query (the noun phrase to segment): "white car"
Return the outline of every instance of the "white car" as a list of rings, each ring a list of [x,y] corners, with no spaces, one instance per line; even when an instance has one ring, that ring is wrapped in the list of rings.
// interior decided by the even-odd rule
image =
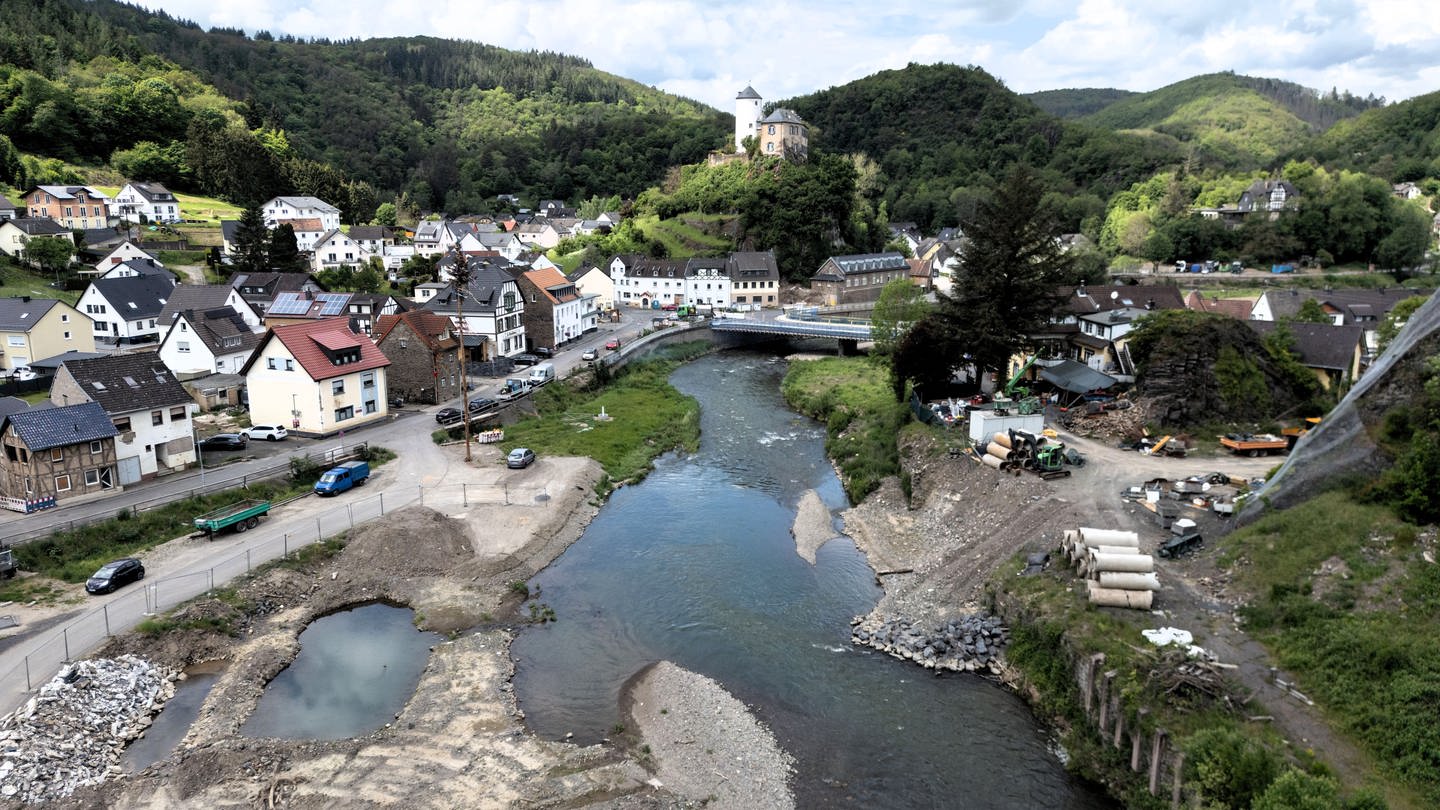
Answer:
[[[581,356],[581,361],[594,361],[597,357],[597,351],[592,348],[584,351]]]
[[[248,440],[263,439],[269,441],[277,441],[285,439],[289,433],[283,425],[253,425],[240,431]]]

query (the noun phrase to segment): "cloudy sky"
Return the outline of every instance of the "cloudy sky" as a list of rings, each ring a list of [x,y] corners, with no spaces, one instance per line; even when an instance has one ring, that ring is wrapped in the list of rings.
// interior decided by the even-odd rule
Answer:
[[[1428,0],[1271,0],[1263,3],[1124,0],[883,0],[877,3],[848,0],[603,0],[295,0],[139,0],[139,4],[202,24],[307,37],[352,38],[422,35],[474,40],[513,49],[555,51],[584,57],[601,69],[732,111],[735,93],[749,83],[769,101],[809,93],[913,62],[979,65],[1017,92],[1073,87],[1108,87],[1147,91],[1199,74],[1228,70],[1245,75],[1283,79],[1326,91],[1331,88],[1398,101],[1440,89],[1440,10]]]

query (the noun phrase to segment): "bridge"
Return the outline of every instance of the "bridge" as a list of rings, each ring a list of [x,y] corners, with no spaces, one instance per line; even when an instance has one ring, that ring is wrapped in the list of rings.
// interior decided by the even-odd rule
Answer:
[[[717,318],[710,321],[712,331],[722,334],[745,334],[805,338],[827,338],[839,340],[842,354],[854,353],[858,342],[871,340],[871,329],[868,321],[853,320],[845,321],[796,318],[783,315],[777,318],[765,319]]]

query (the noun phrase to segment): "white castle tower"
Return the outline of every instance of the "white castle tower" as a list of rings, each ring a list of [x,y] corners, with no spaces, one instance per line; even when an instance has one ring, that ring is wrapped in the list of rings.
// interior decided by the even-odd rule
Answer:
[[[735,150],[738,155],[745,152],[743,144],[745,138],[757,136],[757,126],[762,108],[762,97],[749,85],[736,96],[735,109]]]

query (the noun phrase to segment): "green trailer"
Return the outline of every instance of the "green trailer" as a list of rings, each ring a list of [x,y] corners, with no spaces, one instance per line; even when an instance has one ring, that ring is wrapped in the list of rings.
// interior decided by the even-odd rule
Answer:
[[[214,535],[226,529],[232,528],[238,533],[254,528],[258,525],[260,517],[266,516],[271,507],[270,501],[264,500],[249,499],[209,512],[194,519],[194,524],[197,530],[197,537],[203,535],[213,539]]]

